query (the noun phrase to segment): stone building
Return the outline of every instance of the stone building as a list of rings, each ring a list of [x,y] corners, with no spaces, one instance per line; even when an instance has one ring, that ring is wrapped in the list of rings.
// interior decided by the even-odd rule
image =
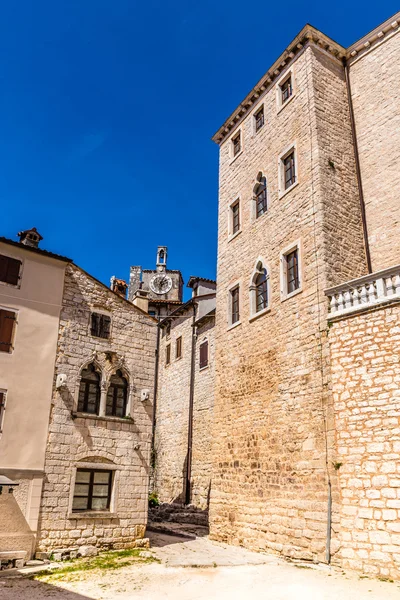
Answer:
[[[399,234],[399,181],[395,174],[399,164],[399,92],[396,83],[399,75],[400,13],[347,49],[307,24],[212,138],[220,145],[219,223],[216,322],[216,382],[213,427],[213,469],[210,512],[211,537],[257,549],[267,549],[289,556],[337,563],[398,578],[400,554],[398,496],[400,469],[397,443],[399,432],[397,328],[394,323],[397,299],[392,298],[389,306],[372,308],[354,317],[345,311],[332,321],[332,308],[371,303],[364,290],[371,286],[370,297],[394,296],[400,259]],[[372,275],[367,273],[393,266],[398,270]],[[341,296],[340,287],[346,280],[355,280]],[[327,288],[334,300],[329,305],[324,293]]]
[[[161,335],[159,349],[158,386],[155,421],[154,460],[154,488],[161,502],[168,504],[193,505],[204,512],[208,509],[211,480],[211,433],[214,397],[214,338],[216,285],[214,281],[192,276],[187,284],[192,290],[192,299],[177,308],[160,322]]]

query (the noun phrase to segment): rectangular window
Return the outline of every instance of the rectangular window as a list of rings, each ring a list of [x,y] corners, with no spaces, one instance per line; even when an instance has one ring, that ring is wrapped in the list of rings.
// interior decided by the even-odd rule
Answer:
[[[299,272],[298,255],[298,247],[285,256],[286,264],[287,295],[291,293],[300,288]]]
[[[283,165],[284,187],[285,190],[292,186],[295,182],[296,178],[295,167],[295,155],[293,149],[283,160]]]
[[[102,470],[77,469],[76,475],[72,511],[84,511],[88,510],[95,511],[102,511],[109,510],[110,506],[112,485],[112,471]]]
[[[239,321],[240,317],[239,308],[239,286],[237,286],[230,291],[231,297],[231,324],[233,324]]]
[[[204,368],[208,366],[208,341],[206,340],[200,344],[200,354],[199,367],[200,369]]]
[[[170,338],[171,330],[171,323],[168,323],[166,327],[166,336],[168,340]]]
[[[6,393],[3,391],[1,391],[0,394],[0,433],[2,432],[3,426],[4,415],[5,409],[6,397]]]
[[[108,339],[110,336],[110,330],[111,318],[106,315],[98,313],[91,313],[91,335],[97,337]]]
[[[237,135],[234,137],[232,139],[233,156],[236,156],[241,150],[241,132],[239,131]]]
[[[176,359],[181,358],[182,354],[182,338],[181,336],[176,339]]]
[[[4,309],[0,309],[0,352],[4,352],[11,353],[12,349],[12,344],[15,324],[16,322],[16,312],[10,311]]]
[[[238,199],[231,207],[231,215],[232,225],[231,229],[233,234],[237,233],[240,229],[240,203]]]
[[[281,92],[281,104],[283,105],[292,95],[293,90],[292,87],[292,79],[290,75],[280,86]]]
[[[13,285],[18,285],[19,280],[20,276],[21,261],[4,255],[0,255],[0,281]]]
[[[254,114],[255,124],[255,131],[257,132],[261,129],[264,124],[264,106],[263,106]]]
[[[171,346],[169,343],[166,347],[166,365],[169,365],[171,361]]]

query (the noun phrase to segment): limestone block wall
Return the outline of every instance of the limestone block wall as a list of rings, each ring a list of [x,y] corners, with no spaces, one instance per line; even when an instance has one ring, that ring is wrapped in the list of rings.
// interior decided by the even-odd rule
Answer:
[[[120,548],[133,546],[144,534],[147,517],[149,464],[150,456],[156,336],[156,321],[112,292],[74,265],[67,268],[60,326],[55,374],[66,374],[67,385],[53,392],[45,466],[45,474],[39,522],[38,548],[43,550],[82,544],[92,544],[102,547]],[[102,376],[102,387],[106,390],[110,375],[118,369],[122,369],[129,382],[128,416],[124,418],[94,416],[76,412],[81,368],[91,362],[95,363]],[[107,468],[113,472],[111,510],[98,513],[72,512],[72,500],[76,469],[80,468]],[[90,313],[97,310],[107,311],[111,318],[111,339],[100,339],[90,335]],[[142,403],[140,396],[142,389],[149,389],[150,399]]]
[[[331,470],[334,440],[333,417],[329,388],[328,347],[326,341],[326,300],[322,293],[327,281],[341,282],[346,277],[364,273],[365,258],[362,240],[354,166],[351,162],[351,140],[343,74],[338,63],[310,44],[286,67],[294,70],[295,94],[284,108],[277,110],[275,85],[265,92],[252,112],[238,126],[242,130],[243,150],[233,161],[229,151],[230,138],[220,145],[219,223],[216,330],[216,391],[213,436],[213,469],[210,512],[210,530],[212,538],[263,550],[267,549],[291,556],[325,560],[328,487],[327,469]],[[263,258],[270,277],[270,311],[253,320],[250,313],[249,290],[251,275],[259,257]],[[295,242],[299,242],[303,288],[289,299],[281,298],[281,252]],[[297,146],[298,183],[283,196],[278,191],[278,157],[293,143]],[[269,204],[267,213],[255,220],[252,212],[253,190],[259,171],[267,177]],[[229,287],[236,282],[240,284],[240,324],[230,329],[227,310]],[[241,233],[230,239],[228,226],[229,206],[238,197],[241,203]],[[258,133],[254,132],[253,115],[264,103],[265,125]],[[332,148],[335,169],[329,166],[327,146]],[[331,475],[334,498],[338,499],[334,471]],[[353,232],[343,245],[341,235],[347,229]],[[333,514],[333,522],[338,523],[338,514]],[[334,201],[341,207],[331,208]]]
[[[340,548],[338,555],[343,567],[358,570],[371,575],[394,579],[400,579],[400,333],[400,305],[398,302],[376,310],[343,318],[332,323],[329,333],[332,367],[332,385],[334,401],[338,470],[340,490],[340,521],[338,525]]]
[[[398,83],[400,76],[400,34],[398,29],[390,35],[386,35],[384,39],[356,57],[350,64],[350,76],[361,171],[373,272],[398,264],[400,260],[400,242],[398,231],[400,220],[400,184],[398,174],[400,159],[400,91]]]
[[[188,446],[189,401],[192,342],[192,308],[172,319],[169,338],[164,327],[160,342],[160,356],[156,419],[154,488],[161,502],[170,503],[174,502],[183,503],[185,499],[186,475],[186,465]],[[196,328],[197,332],[195,362],[195,375],[193,409],[193,435],[191,481],[191,503],[202,509],[208,508],[211,476],[211,445],[214,391],[214,316],[203,320]],[[209,367],[200,370],[199,361],[199,346],[206,338],[209,342]],[[176,358],[176,339],[182,335],[182,358]],[[171,345],[171,363],[166,365],[166,345]]]

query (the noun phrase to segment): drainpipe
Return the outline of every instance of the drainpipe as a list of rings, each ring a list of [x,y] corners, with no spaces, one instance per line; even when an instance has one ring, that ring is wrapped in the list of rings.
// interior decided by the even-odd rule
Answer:
[[[332,518],[332,495],[331,482],[332,481],[328,480],[328,506],[327,525],[327,529],[326,552],[326,561],[329,565],[331,561],[331,540]]]
[[[359,157],[354,114],[351,89],[348,66],[345,56],[342,61],[343,63],[346,85],[349,108],[354,152],[355,158],[356,172],[359,191],[359,196],[363,229],[364,243],[367,263],[368,273],[372,273],[372,267],[369,244],[364,197],[363,190]]]
[[[192,334],[191,363],[190,382],[189,405],[188,428],[188,445],[187,449],[186,472],[185,499],[185,503],[186,505],[190,504],[191,498],[191,478],[192,456],[193,425],[193,415],[194,393],[195,371],[196,340],[196,327],[195,323],[196,319],[196,303],[193,303]]]
[[[160,336],[160,309],[158,306],[157,313],[157,334],[155,356],[155,375],[154,379],[153,402],[153,407],[152,430],[151,454],[152,460],[154,456],[155,440],[156,418],[157,399],[158,385],[159,356]]]

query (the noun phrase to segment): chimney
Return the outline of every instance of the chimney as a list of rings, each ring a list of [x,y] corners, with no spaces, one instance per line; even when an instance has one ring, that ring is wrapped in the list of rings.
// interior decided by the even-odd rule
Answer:
[[[130,278],[129,287],[128,298],[132,303],[135,296],[136,291],[141,288],[141,282],[142,266],[130,266]]]
[[[35,247],[37,248],[39,245],[39,243],[43,238],[38,232],[35,227],[28,230],[18,232],[19,240],[21,244],[28,246]]]
[[[110,286],[111,290],[123,298],[126,299],[126,293],[128,286],[128,285],[123,279],[119,279],[114,276],[112,276],[110,282]]]
[[[148,291],[142,290],[143,289],[138,289],[135,293],[133,299],[132,298],[132,303],[140,309],[147,313],[148,313],[149,304]]]

